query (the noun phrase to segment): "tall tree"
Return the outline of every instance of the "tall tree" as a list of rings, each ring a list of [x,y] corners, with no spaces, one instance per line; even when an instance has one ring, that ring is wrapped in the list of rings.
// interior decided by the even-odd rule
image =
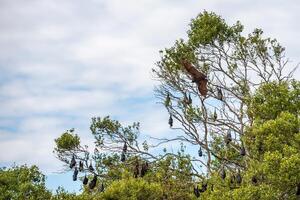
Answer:
[[[181,172],[180,165],[181,161],[186,159],[185,170],[187,187],[196,197],[203,196],[209,199],[295,199],[300,180],[299,175],[299,151],[299,82],[292,79],[292,75],[295,69],[286,70],[289,63],[283,47],[274,39],[264,37],[262,30],[256,29],[245,37],[243,33],[243,27],[239,21],[232,25],[228,25],[220,16],[205,11],[191,21],[187,40],[180,39],[171,47],[160,51],[161,59],[152,71],[160,84],[155,91],[158,98],[165,107],[170,116],[169,121],[170,128],[180,132],[173,137],[157,139],[157,144],[149,144],[145,141],[141,143],[138,137],[140,133],[139,123],[124,127],[119,122],[108,117],[93,119],[90,129],[96,140],[96,148],[92,155],[86,147],[80,145],[79,137],[73,134],[73,130],[68,131],[56,140],[57,147],[55,151],[59,158],[73,168],[72,160],[83,163],[83,170],[99,178],[107,184],[122,178],[123,171],[140,171],[140,167],[135,168],[135,163],[142,163],[149,162],[151,167],[159,169],[162,161],[166,161],[170,156],[175,158],[176,167],[168,165],[169,169]],[[198,151],[188,155],[180,153],[165,152],[159,155],[152,153],[149,148],[176,141],[189,147],[193,147]],[[270,169],[274,164],[277,174]],[[179,173],[169,177],[180,176]],[[275,177],[281,177],[277,181]],[[200,170],[199,164],[204,171]]]

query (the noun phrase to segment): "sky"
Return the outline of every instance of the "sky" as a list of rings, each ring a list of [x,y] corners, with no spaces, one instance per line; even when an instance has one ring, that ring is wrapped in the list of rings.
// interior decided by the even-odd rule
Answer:
[[[92,117],[109,115],[125,124],[140,120],[142,134],[161,137],[171,134],[167,124],[168,115],[162,105],[158,104],[153,92],[154,86],[158,84],[151,73],[151,69],[159,59],[159,50],[172,46],[177,38],[186,38],[186,32],[191,19],[204,10],[213,11],[220,15],[231,25],[239,19],[245,27],[245,34],[256,28],[262,28],[266,36],[275,37],[286,49],[286,56],[290,58],[290,66],[296,66],[300,61],[300,33],[299,18],[300,2],[296,0],[254,0],[250,1],[230,0],[185,0],[88,0],[0,0],[0,166],[10,166],[16,164],[38,165],[47,178],[47,186],[53,190],[61,185],[71,192],[79,190],[81,184],[72,182],[70,173],[61,173],[63,166],[53,155],[54,140],[67,129],[74,128],[84,144],[93,145],[93,139],[88,128]],[[293,77],[300,80],[300,70],[298,69]]]

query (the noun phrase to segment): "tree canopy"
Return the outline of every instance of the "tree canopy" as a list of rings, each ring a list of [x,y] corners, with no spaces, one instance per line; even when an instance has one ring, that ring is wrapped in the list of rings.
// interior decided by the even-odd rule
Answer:
[[[51,193],[46,189],[45,184],[45,177],[39,170],[36,166],[29,167],[25,166],[15,166],[11,168],[5,169],[7,168],[0,168],[0,200],[7,200],[14,199],[18,200],[31,199],[38,200],[50,199]]]

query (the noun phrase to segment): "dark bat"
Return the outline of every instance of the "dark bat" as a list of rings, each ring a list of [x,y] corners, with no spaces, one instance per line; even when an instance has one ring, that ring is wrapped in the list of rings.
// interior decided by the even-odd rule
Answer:
[[[86,174],[83,180],[83,183],[85,186],[88,182],[88,178],[86,176]]]
[[[221,101],[223,101],[223,93],[221,89],[222,88],[217,88],[217,98]]]
[[[200,196],[200,192],[197,184],[197,187],[194,187],[194,193],[197,198],[201,197]]]
[[[72,159],[70,163],[70,168],[73,168],[76,164],[75,156],[73,154]]]
[[[122,152],[121,155],[121,162],[125,162],[126,160],[126,156],[124,152]]]
[[[135,165],[134,172],[134,178],[137,178],[139,175],[139,162],[137,161]]]
[[[173,120],[172,115],[170,115],[168,123],[169,123],[170,127],[174,126],[173,125]]]
[[[127,151],[127,145],[125,141],[123,148],[123,152],[126,153]]]
[[[94,189],[96,185],[97,181],[97,177],[96,174],[90,183],[89,182],[89,187],[90,189]]]
[[[76,166],[73,174],[73,181],[76,181],[77,180],[78,170]]]
[[[257,176],[253,176],[251,180],[253,184],[257,184],[258,180],[256,177]]]
[[[92,162],[90,162],[89,169],[90,171],[94,171],[94,169],[92,165]]]
[[[183,102],[185,105],[189,105],[192,104],[192,99],[190,93],[187,97],[187,95],[185,92]]]
[[[144,163],[142,166],[141,173],[141,177],[143,177],[147,172],[149,167],[148,162]]]
[[[213,120],[216,121],[218,116],[216,110],[216,108],[214,111]]]
[[[245,156],[246,155],[246,151],[244,147],[242,146],[240,150],[240,154],[241,156]]]
[[[206,191],[207,189],[207,183],[203,183],[202,186],[201,190],[199,191],[202,193]]]
[[[196,69],[192,64],[185,60],[185,61],[181,62],[188,73],[192,78],[192,81],[196,83],[199,91],[202,96],[206,96],[208,91],[207,86],[207,84],[208,80],[206,75]]]
[[[192,99],[190,94],[189,93],[188,102],[190,104],[192,104]]]
[[[201,158],[203,154],[202,151],[201,146],[198,151],[199,158],[200,156]]]
[[[79,163],[79,171],[82,172],[84,168],[83,163],[81,160]]]
[[[231,130],[229,129],[226,136],[225,137],[225,142],[227,145],[232,141]]]

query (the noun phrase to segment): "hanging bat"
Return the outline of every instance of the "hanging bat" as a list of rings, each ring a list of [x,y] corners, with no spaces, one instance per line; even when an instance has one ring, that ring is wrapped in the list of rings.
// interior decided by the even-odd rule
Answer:
[[[139,165],[138,160],[135,165],[134,172],[134,178],[137,178],[139,175]]]
[[[192,104],[192,99],[190,94],[189,93],[188,102],[190,104]]]
[[[92,165],[92,161],[91,161],[89,166],[89,170],[93,172],[94,170],[93,166]]]
[[[88,178],[86,176],[86,174],[83,180],[83,183],[85,186],[88,182]]]
[[[78,174],[78,170],[76,166],[73,174],[73,181],[76,181],[77,179]]]
[[[244,147],[242,146],[240,150],[240,154],[241,156],[245,156],[246,155],[246,151]]]
[[[221,89],[222,88],[217,88],[217,98],[221,101],[223,101],[223,93]]]
[[[147,162],[143,164],[141,170],[141,177],[143,177],[147,172],[149,167],[148,162]]]
[[[225,143],[228,145],[232,140],[231,131],[229,128],[227,134],[225,137]]]
[[[169,107],[171,103],[171,99],[169,93],[167,95],[164,103],[166,107]]]
[[[72,159],[70,163],[70,168],[73,168],[76,164],[75,156],[73,154]]]
[[[198,151],[199,158],[200,156],[201,158],[203,154],[202,151],[201,146]]]
[[[83,163],[81,160],[79,163],[79,171],[82,172],[84,168]]]
[[[168,123],[169,123],[170,127],[174,126],[173,125],[173,120],[172,115],[170,115]]]
[[[256,184],[258,181],[259,180],[255,177],[257,176],[253,176],[251,180],[253,184]]]
[[[197,84],[198,88],[199,91],[202,96],[206,96],[208,91],[207,86],[207,84],[208,80],[206,75],[196,69],[192,64],[185,60],[182,63],[184,67],[188,73],[192,78],[192,82],[195,82]]]
[[[202,187],[200,191],[202,193],[206,191],[207,189],[207,183],[202,183]]]
[[[197,184],[197,187],[194,187],[194,193],[197,198],[201,197],[200,196],[200,192]]]
[[[186,92],[184,95],[184,99],[183,100],[184,106],[189,105],[193,104],[192,103],[192,99],[190,94],[187,96]]]
[[[94,189],[96,185],[97,181],[97,177],[96,174],[90,183],[89,182],[89,187],[90,189]]]
[[[216,110],[216,108],[214,111],[213,120],[216,121],[218,116]]]
[[[124,152],[122,152],[121,157],[121,162],[125,162],[126,160],[126,156]]]
[[[127,145],[125,141],[123,148],[123,152],[126,153],[127,151]]]

